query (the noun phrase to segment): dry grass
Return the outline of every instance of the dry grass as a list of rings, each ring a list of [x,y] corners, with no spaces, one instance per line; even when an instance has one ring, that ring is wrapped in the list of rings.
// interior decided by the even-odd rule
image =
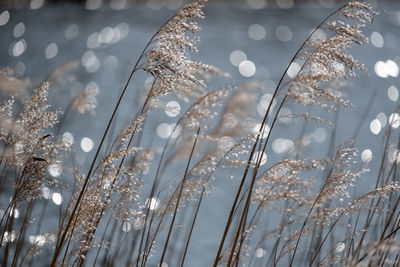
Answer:
[[[358,154],[353,140],[345,141],[324,158],[312,159],[302,157],[307,121],[335,126],[335,122],[312,114],[310,107],[319,107],[331,113],[337,112],[338,106],[351,106],[341,90],[342,82],[366,70],[348,51],[349,47],[363,45],[368,41],[362,33],[364,25],[371,22],[376,14],[367,3],[351,2],[339,8],[318,25],[295,54],[278,83],[261,123],[254,116],[260,84],[256,82],[214,90],[206,90],[206,78],[211,75],[229,76],[212,66],[190,60],[188,54],[197,51],[197,19],[204,18],[203,10],[206,0],[198,0],[187,5],[170,18],[151,38],[135,64],[109,118],[96,151],[87,170],[74,167],[69,163],[75,152],[73,144],[67,137],[59,134],[64,120],[71,112],[86,113],[95,111],[98,88],[88,87],[73,98],[64,112],[51,107],[47,100],[50,82],[57,83],[77,62],[70,62],[59,67],[28,94],[29,80],[18,76],[12,69],[0,70],[0,87],[12,97],[0,105],[1,176],[0,185],[2,194],[10,194],[10,203],[1,205],[5,210],[0,222],[1,266],[152,266],[166,262],[172,266],[192,266],[187,257],[195,252],[190,249],[200,216],[208,216],[207,211],[200,212],[208,193],[213,194],[215,178],[228,183],[237,183],[222,231],[213,234],[219,237],[212,254],[204,255],[215,266],[368,266],[399,265],[400,244],[396,236],[400,226],[400,187],[397,183],[398,139],[389,127],[385,135],[384,152],[374,190],[360,195],[353,189],[368,167],[357,162]],[[174,129],[179,138],[170,137],[162,148],[148,146],[142,137],[143,131],[165,95],[188,101],[191,105],[178,120]],[[281,160],[263,165],[270,138],[279,126],[277,121],[288,116],[279,112],[290,103],[304,108],[304,112],[289,115],[305,123],[292,126],[299,137],[292,150]],[[126,126],[111,140],[112,127],[131,81],[139,70],[154,78],[136,114]],[[52,230],[43,230],[44,221],[49,214],[46,210],[50,191],[62,189],[64,201],[59,210],[58,227]],[[69,186],[48,175],[50,169],[70,174],[73,184]],[[288,79],[286,74],[292,62],[300,63],[301,69],[294,78]],[[181,169],[175,178],[168,177],[168,169]],[[328,34],[324,39],[314,33],[323,28]],[[151,177],[147,174],[150,168],[157,170]],[[15,99],[24,99],[18,108]],[[278,108],[272,107],[275,100]],[[226,173],[232,180],[225,179]]]

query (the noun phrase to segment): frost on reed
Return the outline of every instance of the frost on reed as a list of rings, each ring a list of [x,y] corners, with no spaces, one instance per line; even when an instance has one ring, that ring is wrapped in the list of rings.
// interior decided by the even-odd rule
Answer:
[[[59,126],[57,121],[61,111],[51,109],[47,101],[49,83],[45,81],[25,97],[29,81],[20,77],[11,69],[0,69],[0,91],[14,96],[0,104],[1,178],[0,188],[11,197],[0,220],[2,266],[46,265],[57,266],[162,266],[166,262],[171,266],[191,266],[190,255],[197,253],[192,248],[200,224],[213,219],[203,205],[216,186],[224,187],[226,183],[237,184],[237,191],[232,196],[233,205],[226,210],[226,226],[212,233],[221,242],[210,241],[210,250],[203,256],[205,264],[217,266],[304,266],[308,265],[373,266],[399,263],[399,243],[395,238],[399,228],[400,186],[396,182],[399,145],[397,136],[389,129],[385,139],[384,155],[374,189],[366,193],[359,193],[355,188],[359,179],[368,170],[357,162],[356,140],[347,141],[323,158],[315,159],[303,157],[304,126],[295,125],[300,142],[279,161],[268,163],[265,154],[270,147],[270,138],[276,131],[282,118],[301,118],[318,123],[335,125],[328,120],[312,114],[310,107],[333,111],[340,105],[348,107],[351,103],[340,89],[344,80],[356,76],[358,71],[366,71],[363,65],[351,56],[347,49],[355,44],[360,45],[368,42],[361,31],[365,23],[371,23],[375,13],[367,3],[351,2],[342,6],[321,23],[299,49],[289,64],[296,62],[302,67],[296,76],[286,81],[286,70],[279,81],[261,122],[257,120],[255,109],[262,83],[252,81],[242,85],[206,91],[206,82],[211,74],[227,76],[215,67],[188,59],[188,53],[197,51],[197,19],[204,18],[203,9],[206,1],[199,0],[186,5],[168,20],[152,37],[137,60],[114,108],[89,168],[69,164],[75,152],[72,142],[63,142],[58,133],[70,109],[82,113],[94,113],[98,88],[90,85],[70,100]],[[188,104],[187,110],[181,115],[163,147],[152,147],[144,137],[150,130],[147,122],[167,97],[180,99]],[[141,105],[125,127],[116,131],[116,136],[112,141],[110,130],[129,85],[136,71],[143,71],[153,78]],[[44,221],[49,215],[46,203],[55,189],[63,192],[56,229],[48,229]],[[73,60],[55,69],[45,80],[55,82],[62,81],[66,71],[78,67]],[[306,107],[307,111],[288,115],[280,114],[283,106],[291,104]],[[57,179],[49,178],[47,173],[54,170],[70,176],[71,184],[63,184]],[[18,109],[16,103],[22,96],[26,98]],[[278,105],[276,111],[271,107],[274,100]],[[327,35],[316,35],[323,30]]]

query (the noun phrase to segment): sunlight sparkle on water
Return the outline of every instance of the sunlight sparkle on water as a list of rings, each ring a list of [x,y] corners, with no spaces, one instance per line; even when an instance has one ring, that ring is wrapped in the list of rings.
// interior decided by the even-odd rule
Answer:
[[[182,129],[182,127],[180,125],[176,126],[176,123],[171,123],[170,126],[172,127],[173,131],[171,135],[171,139],[175,139],[179,137],[181,133]]]
[[[7,231],[5,231],[4,234],[3,239],[3,243],[9,242],[8,243],[14,242],[14,241],[16,237],[15,231],[12,231],[11,233]]]
[[[320,0],[318,1],[321,5],[322,6],[326,8],[333,8],[336,4],[335,0]]]
[[[131,225],[130,223],[125,221],[124,223],[123,221],[122,227],[122,231],[125,232],[129,232],[131,229]]]
[[[149,209],[151,210],[155,210],[158,209],[158,208],[160,204],[160,200],[158,198],[155,197],[151,198],[150,204],[149,202],[149,199],[146,200],[146,206],[149,205]]]
[[[124,22],[119,24],[116,26],[116,30],[117,28],[121,34],[121,38],[125,38],[128,34],[130,29],[129,30],[129,25],[126,23]]]
[[[291,78],[297,77],[296,76],[299,72],[301,68],[301,67],[298,63],[294,62],[289,66],[287,73],[287,75]]]
[[[388,96],[391,101],[396,102],[398,100],[399,94],[398,89],[393,85],[389,87],[387,92]]]
[[[165,112],[167,116],[172,117],[177,117],[175,116],[179,115],[181,108],[179,103],[175,101],[170,101],[166,103],[165,108]]]
[[[0,15],[0,26],[2,26],[8,23],[8,22],[10,18],[10,14],[8,10],[3,11]]]
[[[278,154],[280,153],[284,153],[290,151],[294,146],[294,144],[292,140],[284,138],[278,138],[273,141],[272,146],[273,151]]]
[[[62,143],[66,146],[68,147],[74,144],[74,138],[73,134],[69,132],[65,132],[62,136]]]
[[[11,212],[11,214],[15,219],[19,218],[20,214],[19,210],[15,208],[15,210],[14,208]]]
[[[90,34],[88,38],[86,43],[88,48],[92,49],[95,48],[99,47],[100,45],[99,34],[97,32],[93,32],[95,33]]]
[[[277,39],[281,41],[286,42],[291,40],[293,36],[291,29],[288,26],[284,25],[279,25],[275,30],[275,32]]]
[[[310,35],[314,30],[314,32],[311,37],[311,40],[319,40],[324,41],[326,40],[328,35],[327,34],[324,30],[320,29],[314,29],[310,31]]]
[[[267,6],[265,5],[267,5],[265,0],[246,0],[247,5],[251,8],[254,9],[261,9],[265,7]]]
[[[20,40],[12,43],[11,53],[10,54],[15,57],[17,57],[21,55],[25,52],[27,48],[27,44],[25,40],[23,39]]]
[[[371,34],[370,40],[372,44],[373,45],[378,48],[382,48],[384,45],[384,40],[381,34],[375,31]]]
[[[17,38],[21,37],[25,32],[26,28],[25,29],[25,24],[22,22],[19,23],[14,27],[13,34],[14,37]]]
[[[93,51],[88,51],[84,53],[81,60],[82,64],[86,69],[87,71],[91,73],[95,72],[99,69],[100,65],[100,61],[99,60]]]
[[[397,63],[392,60],[387,60],[386,62],[382,61],[377,61],[374,67],[374,72],[375,70],[376,75],[382,78],[388,78],[389,76],[393,77],[397,77],[399,74],[399,67]]]
[[[290,108],[284,107],[282,108],[281,109],[279,113],[279,117],[278,118],[280,122],[287,124],[291,122],[292,120],[291,116],[292,112],[292,110]]]
[[[256,72],[256,68],[255,64],[251,61],[247,60],[243,61],[239,64],[239,71],[241,75],[245,77],[249,77],[253,76]]]
[[[276,0],[278,6],[283,9],[289,9],[294,7],[294,1],[292,0]]]
[[[254,253],[255,257],[260,258],[264,257],[266,254],[266,250],[263,248],[257,248],[255,252]]]
[[[127,0],[111,0],[110,4],[110,8],[114,10],[121,10],[125,8],[127,4]]]
[[[267,161],[267,156],[265,152],[258,151],[253,154],[252,162],[253,164],[257,164],[258,161],[260,161],[260,166],[264,165]]]
[[[376,116],[376,120],[377,118],[381,124],[381,126],[382,128],[386,126],[387,120],[387,115],[386,117],[385,113],[381,112]]]
[[[85,152],[89,152],[93,149],[94,143],[92,139],[87,137],[83,137],[85,138],[82,138],[80,145],[82,150]]]
[[[43,7],[44,3],[45,5],[45,0],[31,0],[30,3],[30,8],[33,9],[39,9],[39,8]]]
[[[369,149],[364,149],[366,150],[362,151],[361,156],[362,161],[366,163],[370,162],[372,159],[372,155],[373,157],[372,151]]]
[[[42,196],[46,199],[50,199],[51,197],[51,190],[49,188],[44,186],[44,188],[43,186],[41,190],[42,192]]]
[[[53,42],[51,43],[46,47],[45,51],[45,55],[46,59],[51,59],[55,57],[58,53],[58,46]]]
[[[55,192],[55,193],[52,194],[52,201],[53,201],[55,205],[61,205],[62,201],[62,197],[60,193]]]
[[[381,129],[381,124],[379,120],[377,119],[375,119],[371,121],[370,126],[370,130],[373,134],[378,135],[380,133]]]
[[[312,137],[317,143],[322,143],[326,140],[327,136],[327,132],[325,128],[318,128],[313,132]]]
[[[102,43],[111,43],[113,41],[114,37],[114,30],[110,27],[106,27],[102,29],[99,34],[99,41]]]
[[[345,244],[343,243],[337,243],[336,248],[335,246],[335,251],[336,253],[340,253],[344,251],[345,247]]]
[[[234,50],[230,55],[230,60],[231,64],[238,67],[240,64],[242,62],[248,59],[246,53],[240,50]]]
[[[77,24],[73,24],[69,25],[65,31],[65,37],[68,41],[69,40],[76,38],[79,34],[79,28]]]
[[[26,68],[24,63],[22,62],[18,62],[15,67],[15,70],[22,76],[24,75],[25,71]]]
[[[95,10],[101,7],[102,1],[103,0],[86,0],[85,7],[86,9],[91,10]]]
[[[254,40],[261,40],[265,38],[266,36],[266,31],[264,27],[262,25],[258,24],[253,24],[249,26],[248,33],[249,37]]]
[[[259,115],[263,117],[268,109],[268,107],[270,103],[273,96],[272,94],[267,93],[262,96],[260,101],[257,106],[257,111]],[[276,100],[275,98],[272,102],[271,108],[270,110],[271,112],[274,108],[276,104]]]
[[[392,126],[390,127],[397,129],[400,125],[400,115],[398,113],[394,113],[390,115],[388,120],[390,125]]]
[[[145,1],[147,2],[147,7],[151,9],[156,10],[160,9],[164,6],[163,5],[162,1],[154,0],[149,0]]]
[[[33,235],[29,236],[29,241],[31,244],[35,244],[37,246],[41,247],[45,245],[46,241],[46,237],[42,235],[32,236]]]
[[[62,171],[62,166],[60,164],[57,163],[49,165],[48,170],[49,174],[54,177],[57,177],[61,175]]]
[[[158,125],[156,131],[158,136],[163,139],[169,139],[167,138],[175,139],[179,137],[181,132],[182,128],[179,124],[177,127],[175,123],[167,124],[169,123],[162,123]],[[175,131],[174,129],[175,127]]]
[[[168,124],[166,123],[162,123],[158,125],[156,131],[158,136],[163,139],[167,139],[171,136],[173,128]]]
[[[270,132],[270,127],[266,124],[265,124],[261,133],[260,137],[263,139],[267,138],[268,136],[269,130]],[[255,125],[252,129],[252,133],[254,134],[258,134],[259,131],[261,127],[261,123],[259,123]]]

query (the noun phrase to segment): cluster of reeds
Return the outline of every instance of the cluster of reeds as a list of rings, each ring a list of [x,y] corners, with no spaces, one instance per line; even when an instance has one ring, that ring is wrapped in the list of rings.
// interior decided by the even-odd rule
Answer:
[[[201,265],[243,266],[365,266],[400,265],[400,244],[396,236],[400,226],[400,186],[397,182],[399,139],[389,126],[385,135],[384,152],[374,189],[360,195],[354,187],[367,170],[365,165],[358,163],[354,140],[345,140],[339,148],[333,148],[335,134],[331,135],[331,149],[325,158],[304,158],[302,151],[307,144],[304,132],[310,122],[336,125],[326,119],[312,114],[313,108],[337,113],[338,106],[351,106],[342,89],[343,81],[366,69],[347,50],[354,45],[362,45],[368,41],[362,31],[365,24],[371,23],[375,15],[370,5],[358,2],[347,3],[332,13],[316,28],[293,56],[265,107],[265,115],[260,123],[253,114],[262,84],[255,82],[206,91],[206,81],[210,75],[228,76],[213,66],[190,60],[188,54],[196,51],[198,25],[195,20],[203,17],[204,0],[197,0],[185,6],[163,24],[149,41],[133,68],[109,118],[90,164],[85,168],[69,165],[69,160],[75,151],[73,139],[59,133],[65,117],[71,112],[92,112],[96,107],[97,88],[88,87],[73,98],[65,111],[52,108],[46,101],[51,84],[77,63],[71,62],[58,68],[22,100],[12,97],[0,105],[1,176],[0,193],[11,197],[9,203],[2,203],[0,251],[1,266],[182,266],[192,266],[188,255],[199,253],[205,261]],[[215,182],[237,184],[227,211],[226,223],[214,232],[209,251],[194,251],[190,248],[196,241],[194,235],[203,215],[209,220],[210,211],[202,210],[202,204],[213,191]],[[147,146],[142,134],[152,113],[156,113],[166,94],[189,102],[190,106],[179,119],[163,148]],[[282,160],[266,164],[266,155],[270,146],[270,138],[279,127],[279,120],[288,116],[280,113],[285,105],[296,105],[298,112],[289,116],[303,123],[292,126],[300,137]],[[132,79],[139,70],[153,78],[135,116],[114,137],[112,128]],[[62,190],[64,203],[60,206],[56,228],[51,230],[44,225],[50,216],[57,217],[46,211],[48,199],[54,189]],[[14,94],[29,82],[9,69],[1,69],[1,85]],[[49,170],[69,174],[73,183],[62,182],[48,175]],[[301,65],[300,71],[290,80],[286,74],[293,61]],[[322,30],[328,33],[323,36],[315,33]],[[176,175],[170,178],[171,169]]]

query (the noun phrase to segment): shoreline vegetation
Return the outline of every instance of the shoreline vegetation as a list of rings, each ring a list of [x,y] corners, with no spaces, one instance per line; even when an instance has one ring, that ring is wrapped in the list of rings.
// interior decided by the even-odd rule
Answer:
[[[372,155],[363,155],[363,162],[358,162],[359,154],[354,142],[363,135],[356,130],[351,140],[343,140],[339,147],[334,147],[336,127],[338,110],[352,105],[345,92],[352,89],[346,82],[367,72],[363,64],[352,56],[348,49],[361,49],[368,41],[363,32],[365,27],[372,23],[377,13],[369,4],[362,2],[349,2],[339,7],[317,25],[294,55],[290,62],[279,62],[281,68],[286,67],[272,94],[264,101],[262,121],[252,116],[259,97],[256,92],[263,85],[254,81],[239,85],[229,85],[230,75],[215,67],[192,59],[190,55],[197,52],[199,26],[196,21],[206,18],[203,12],[207,0],[197,0],[185,5],[167,20],[148,41],[130,72],[111,113],[105,118],[93,117],[104,122],[101,139],[94,146],[88,139],[80,145],[84,148],[93,147],[95,152],[87,167],[71,160],[76,152],[72,133],[62,131],[64,119],[74,113],[82,114],[94,111],[98,88],[87,87],[72,98],[65,109],[54,107],[48,101],[49,92],[55,84],[77,66],[76,62],[63,63],[21,99],[13,88],[27,81],[11,68],[0,69],[1,81],[10,88],[9,97],[0,104],[1,177],[0,192],[10,198],[9,203],[1,203],[0,224],[0,257],[2,266],[193,266],[189,255],[203,252],[192,250],[200,215],[213,219],[202,207],[203,201],[216,191],[215,182],[235,184],[221,232],[210,230],[217,240],[208,253],[203,255],[205,265],[222,266],[398,266],[400,262],[400,243],[396,235],[400,229],[400,197],[397,168],[400,146],[398,133],[393,130],[400,126],[400,115],[390,116],[382,144],[383,156],[371,190],[360,193],[357,188],[360,178],[367,174]],[[144,133],[149,121],[162,108],[174,115],[176,110],[176,101],[184,101],[190,104],[169,130],[163,147],[153,147]],[[332,132],[325,158],[311,158],[303,154],[309,137],[304,133],[309,124],[329,125]],[[280,121],[289,118],[299,121],[289,127],[299,135],[297,141],[288,144],[284,158],[272,163],[267,157],[271,144],[271,136],[280,128]],[[127,105],[126,95],[139,73],[151,78],[137,99],[136,113],[126,125],[120,129],[114,125],[122,105]],[[207,82],[212,76],[224,77],[228,85],[222,89],[207,88]],[[49,214],[46,204],[51,200],[59,206],[58,214]],[[46,218],[57,217],[56,229],[47,230]],[[283,114],[282,110],[288,105],[296,106],[296,113]],[[299,67],[297,73],[289,76],[288,71],[295,62]],[[177,173],[172,178],[167,170]],[[57,179],[62,174],[69,179]]]

